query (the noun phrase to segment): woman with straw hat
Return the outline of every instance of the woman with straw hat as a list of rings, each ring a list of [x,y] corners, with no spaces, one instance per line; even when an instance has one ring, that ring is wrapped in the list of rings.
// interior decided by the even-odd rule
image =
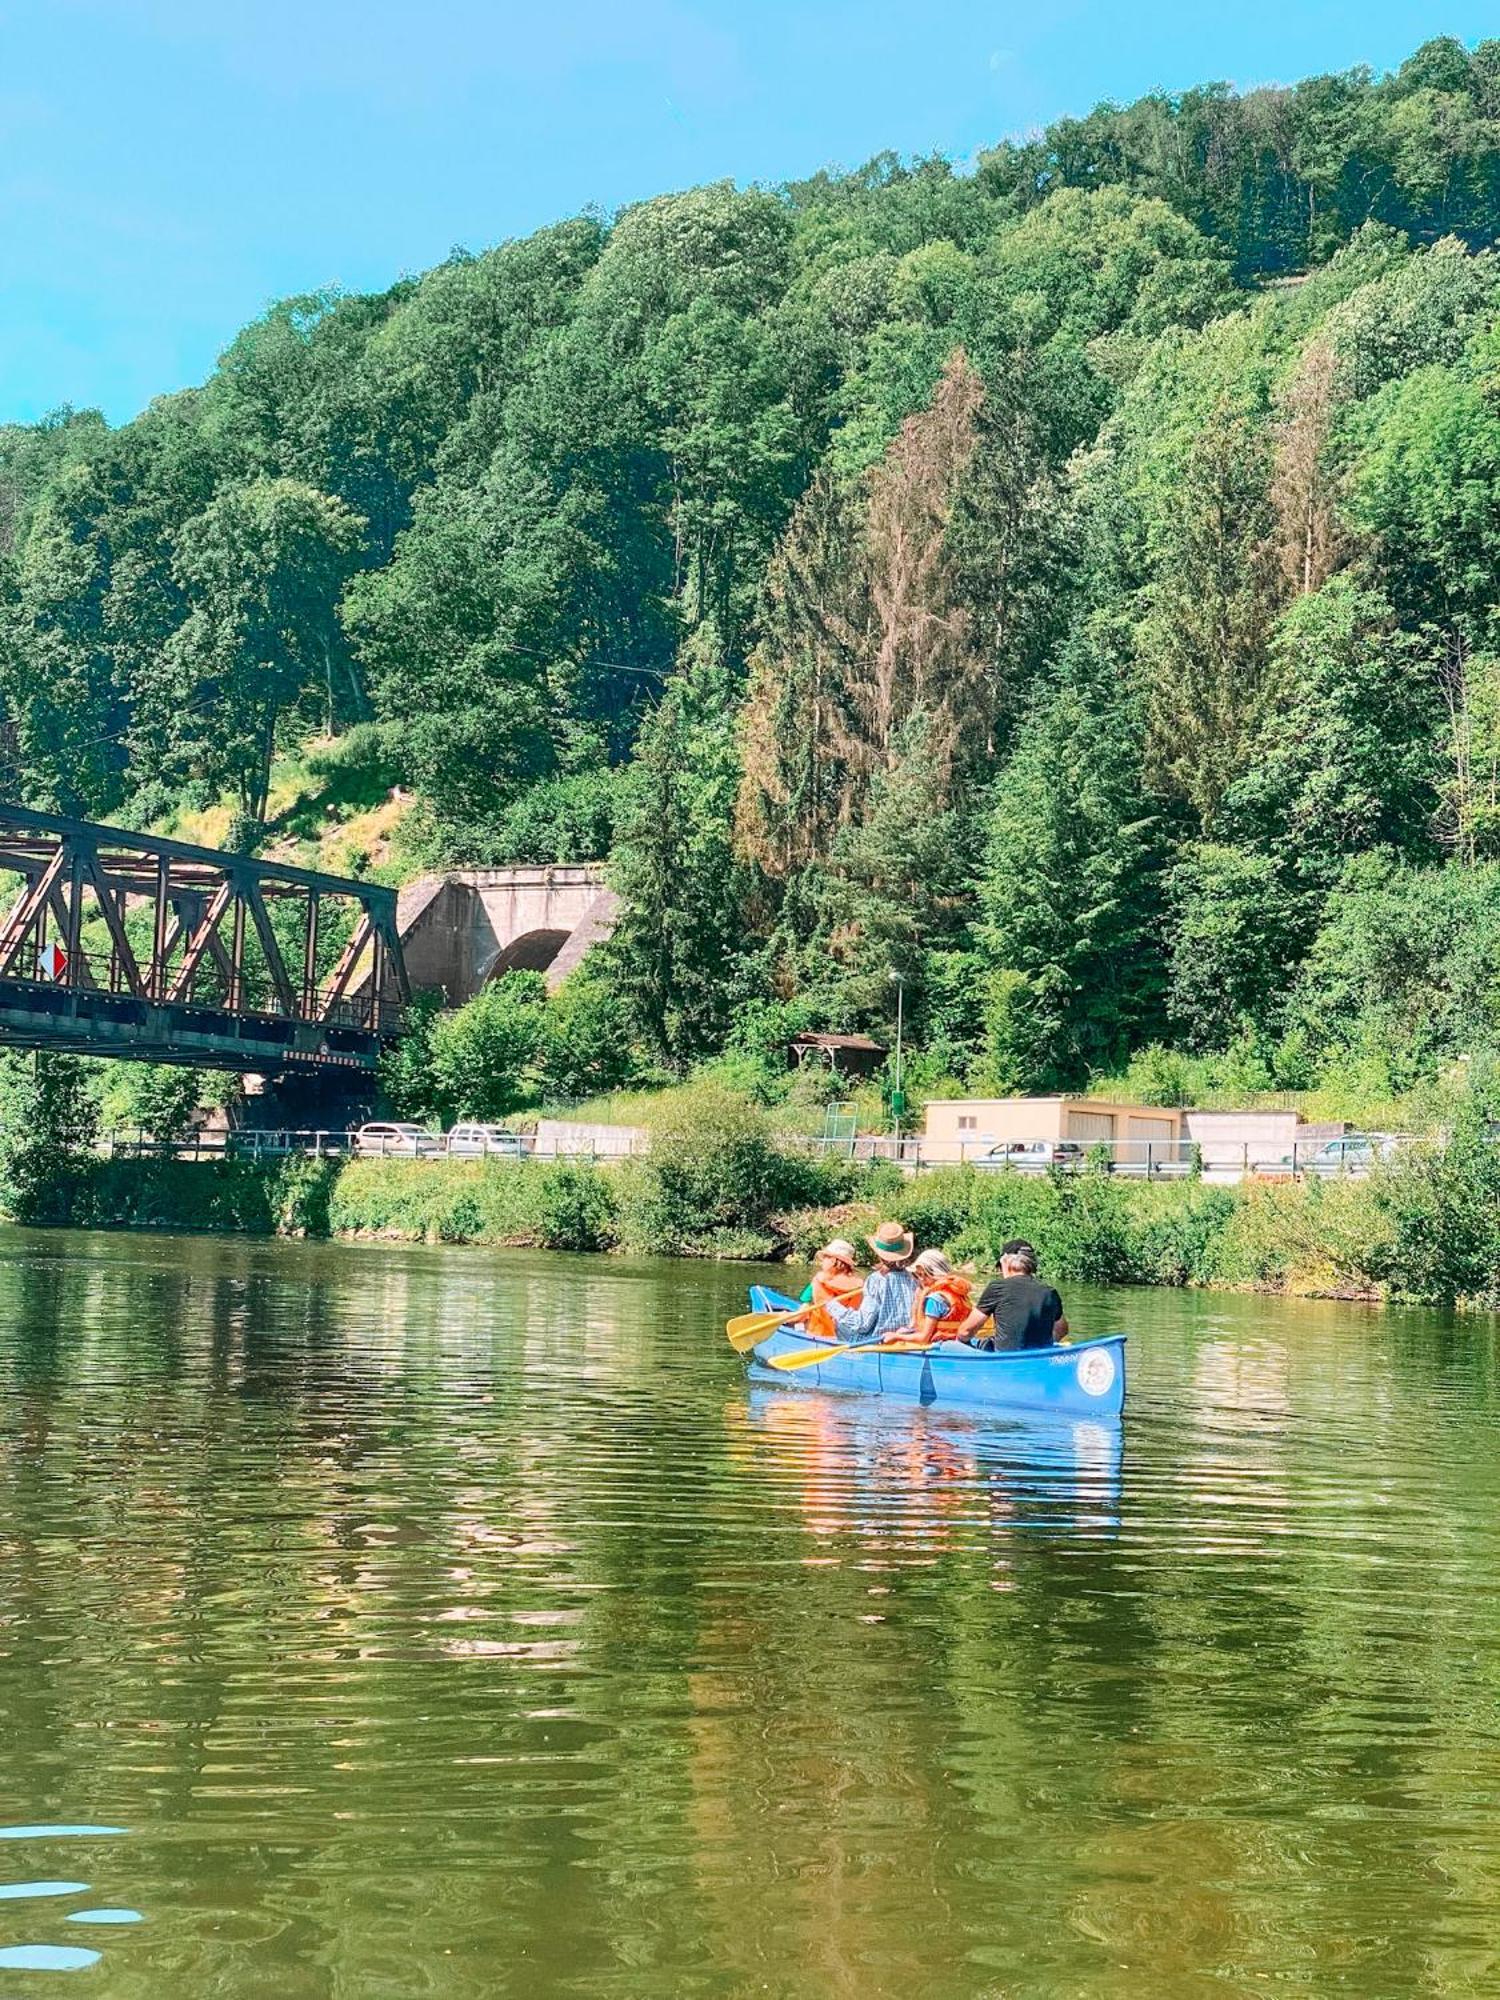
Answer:
[[[857,1307],[861,1300],[861,1280],[856,1269],[857,1251],[846,1239],[835,1238],[825,1245],[816,1257],[811,1282],[802,1294],[802,1300],[812,1308],[805,1322],[809,1333],[826,1342],[838,1338],[828,1307],[834,1302]]]
[[[864,1284],[862,1298],[857,1309],[831,1301],[828,1310],[839,1340],[857,1343],[910,1332],[918,1286],[907,1267],[914,1248],[914,1237],[896,1220],[883,1221],[867,1241],[877,1265]]]

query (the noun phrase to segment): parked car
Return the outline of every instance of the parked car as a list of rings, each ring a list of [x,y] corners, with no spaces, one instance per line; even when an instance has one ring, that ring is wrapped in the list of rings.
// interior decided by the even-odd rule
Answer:
[[[354,1151],[361,1156],[394,1157],[429,1157],[442,1152],[442,1140],[435,1134],[414,1123],[374,1122],[363,1125],[354,1135]]]
[[[1085,1148],[1081,1143],[1068,1141],[1033,1140],[1000,1143],[971,1162],[980,1171],[1009,1171],[1039,1173],[1051,1170],[1076,1171],[1085,1164]]]
[[[1354,1132],[1325,1141],[1309,1156],[1299,1155],[1296,1162],[1299,1171],[1316,1175],[1366,1175],[1376,1162],[1392,1158],[1401,1142],[1396,1135]]]
[[[448,1132],[446,1144],[450,1156],[493,1156],[521,1158],[527,1149],[523,1136],[500,1125],[476,1122],[459,1122]]]

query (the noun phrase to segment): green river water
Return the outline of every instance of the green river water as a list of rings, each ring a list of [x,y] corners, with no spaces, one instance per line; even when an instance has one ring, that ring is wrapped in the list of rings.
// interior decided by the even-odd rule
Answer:
[[[1177,1293],[1068,1293],[1075,1329],[1132,1333],[1125,1428],[1045,1433],[794,1389],[750,1389],[720,1327],[744,1302],[744,1269],[505,1253],[0,1232],[0,2000],[62,1992],[144,2000],[527,1996],[1133,1996],[1500,1994],[1500,1377],[1490,1321]]]

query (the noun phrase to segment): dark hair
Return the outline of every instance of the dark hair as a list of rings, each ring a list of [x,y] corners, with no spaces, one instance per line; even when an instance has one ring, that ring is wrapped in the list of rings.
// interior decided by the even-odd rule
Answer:
[[[1001,1261],[1012,1260],[1020,1263],[1033,1275],[1037,1272],[1038,1262],[1036,1250],[1031,1243],[1023,1239],[1012,1239],[1002,1246],[1000,1254]]]

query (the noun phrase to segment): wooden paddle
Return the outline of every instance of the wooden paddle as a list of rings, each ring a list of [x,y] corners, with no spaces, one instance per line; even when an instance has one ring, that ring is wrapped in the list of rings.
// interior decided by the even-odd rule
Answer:
[[[891,1352],[922,1352],[925,1345],[909,1340],[885,1342],[843,1343],[837,1345],[817,1347],[810,1350],[770,1357],[768,1364],[771,1368],[786,1372],[839,1356]]]
[[[744,1353],[759,1343],[766,1335],[780,1326],[795,1320],[805,1318],[812,1309],[809,1305],[798,1304],[795,1308],[772,1312],[752,1312],[730,1319],[726,1324],[726,1336],[736,1352]]]

